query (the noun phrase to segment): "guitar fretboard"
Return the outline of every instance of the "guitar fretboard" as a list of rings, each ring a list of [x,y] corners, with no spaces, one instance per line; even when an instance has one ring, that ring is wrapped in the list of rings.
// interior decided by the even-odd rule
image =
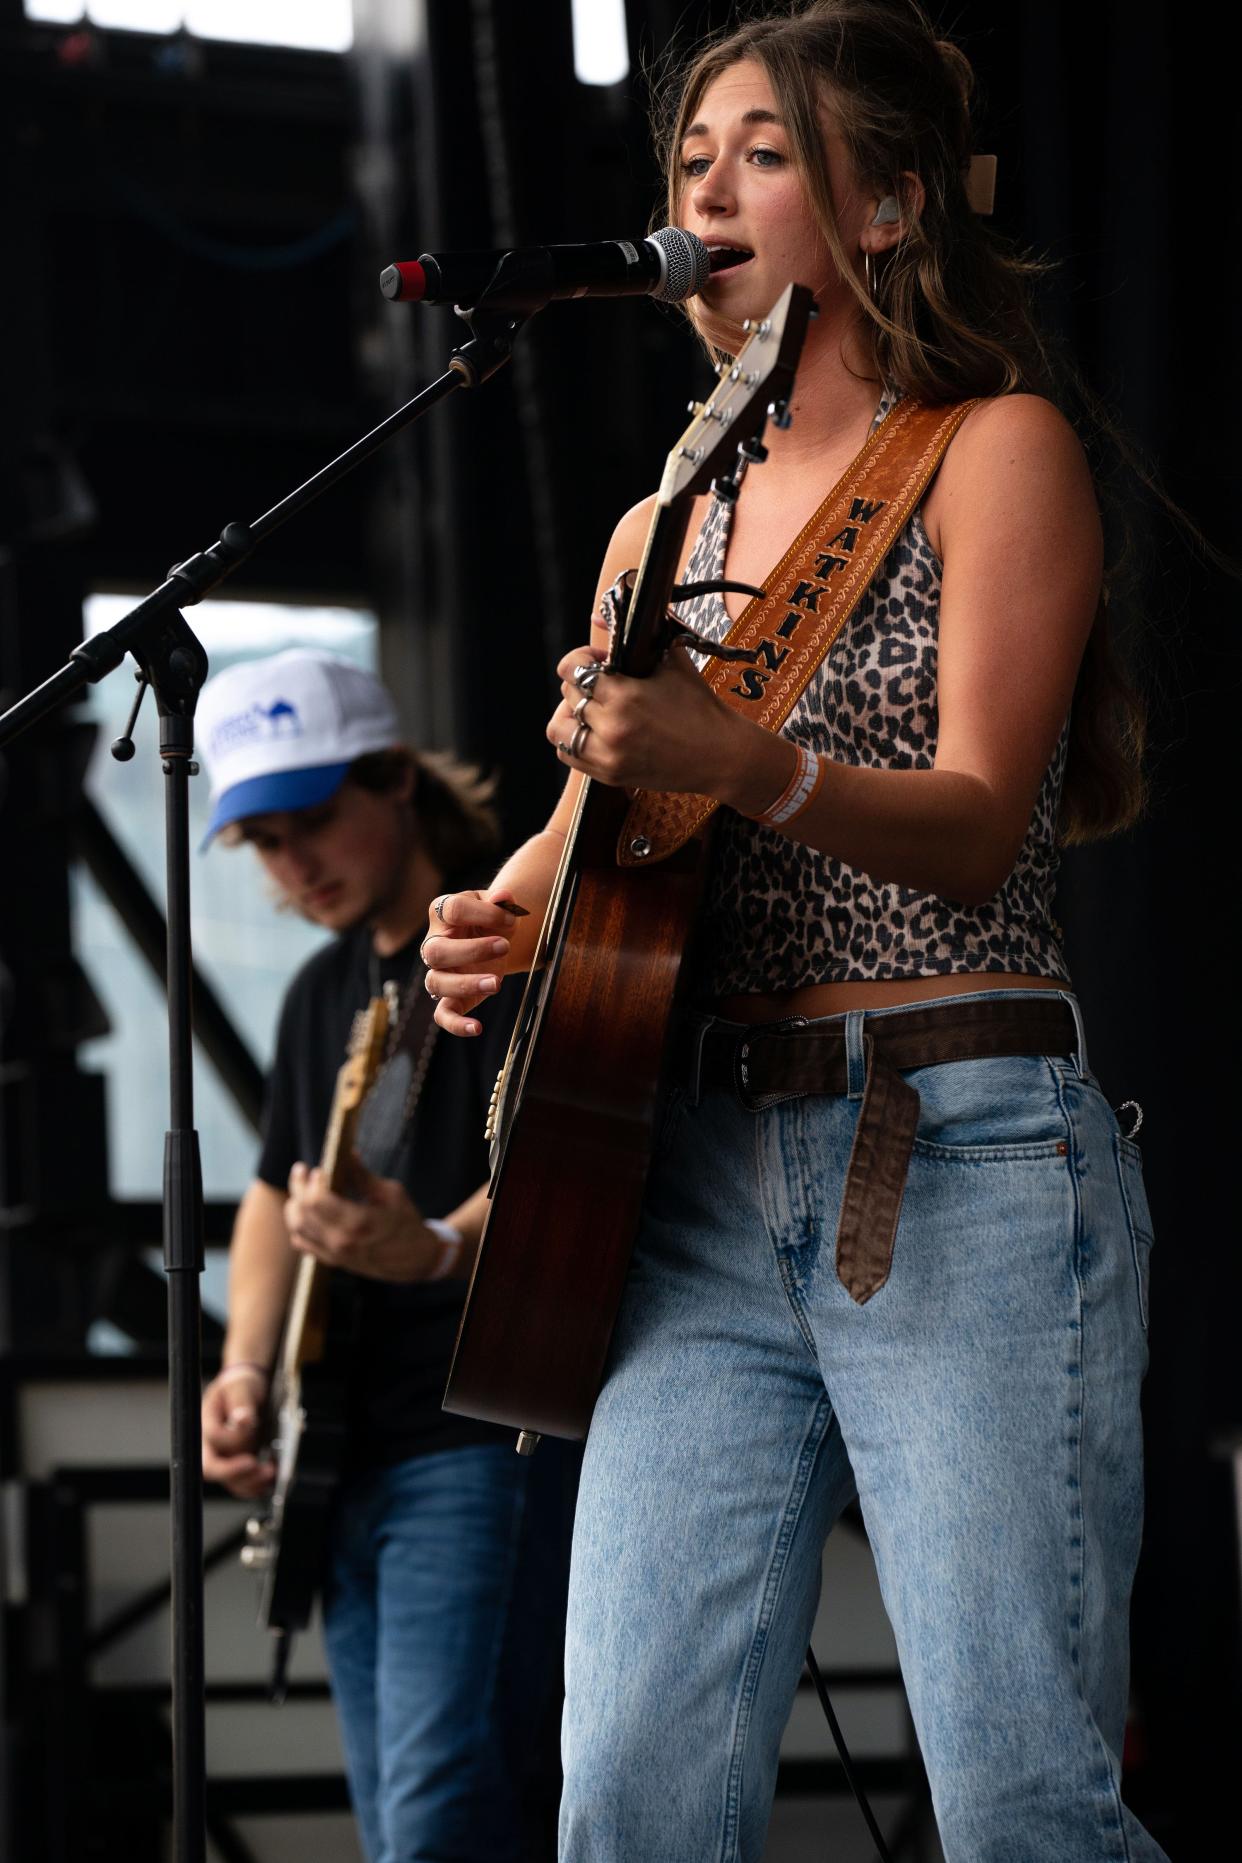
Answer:
[[[356,1131],[365,1096],[379,1071],[387,1029],[387,1002],[378,997],[357,1021],[351,1037],[350,1056],[339,1072],[319,1165],[329,1190],[338,1195],[348,1188]],[[295,1381],[299,1366],[317,1361],[323,1353],[327,1277],[330,1270],[314,1256],[304,1255],[299,1262],[281,1350],[280,1369],[286,1389]]]

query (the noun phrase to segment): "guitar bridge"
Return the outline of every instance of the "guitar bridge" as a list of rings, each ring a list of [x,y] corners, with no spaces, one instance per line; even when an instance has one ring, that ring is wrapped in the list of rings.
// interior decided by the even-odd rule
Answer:
[[[497,1130],[500,1100],[507,1070],[507,1060],[498,1073],[489,1103],[484,1135],[485,1143],[490,1145],[495,1139]]]

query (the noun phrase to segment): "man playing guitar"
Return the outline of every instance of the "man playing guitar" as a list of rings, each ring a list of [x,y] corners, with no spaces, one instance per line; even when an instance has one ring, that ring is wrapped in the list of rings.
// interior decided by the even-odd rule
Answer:
[[[250,843],[285,904],[337,935],[292,980],[281,1012],[260,1161],[235,1220],[224,1365],[203,1395],[204,1474],[242,1497],[266,1497],[274,1481],[267,1410],[271,1376],[299,1257],[315,1256],[354,1297],[355,1321],[346,1370],[345,1465],[331,1520],[323,1587],[325,1639],[358,1825],[370,1860],[448,1855],[481,1863],[551,1854],[545,1831],[556,1794],[555,1719],[570,1501],[564,1460],[544,1469],[514,1454],[512,1433],[442,1413],[440,1399],[483,1216],[486,1154],[482,1138],[490,1085],[509,1033],[513,1003],[495,1004],[481,1043],[437,1042],[423,989],[422,932],[434,900],[487,862],[498,834],[485,783],[460,765],[405,749],[390,695],[369,673],[326,654],[298,650],[232,667],[207,684],[199,707],[199,735],[213,779],[212,837]],[[386,991],[392,1005],[390,1054],[363,1109],[352,1197],[332,1195],[317,1167],[337,1074],[355,1014]]]

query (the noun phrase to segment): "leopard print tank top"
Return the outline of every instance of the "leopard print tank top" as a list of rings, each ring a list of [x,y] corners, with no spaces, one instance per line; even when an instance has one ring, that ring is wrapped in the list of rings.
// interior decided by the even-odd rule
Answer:
[[[988,902],[970,906],[893,884],[875,882],[864,872],[721,808],[713,856],[693,967],[707,997],[790,990],[814,984],[995,972],[1069,979],[1051,906],[1058,863],[1056,826],[1068,741],[1068,718],[1038,793],[1025,841],[1007,881]],[[896,769],[931,769],[937,745],[937,635],[941,570],[917,509],[782,729],[793,740],[840,763]],[[723,575],[732,510],[724,501],[713,498],[687,568],[688,581],[716,579]],[[679,616],[707,638],[721,639],[731,624],[721,596],[709,593],[678,605]],[[872,427],[881,423],[896,398],[885,392]]]

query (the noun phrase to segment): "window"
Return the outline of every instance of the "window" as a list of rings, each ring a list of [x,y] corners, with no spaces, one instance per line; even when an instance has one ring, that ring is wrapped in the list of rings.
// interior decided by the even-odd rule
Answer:
[[[625,78],[629,71],[625,0],[572,0],[572,11],[575,73],[580,82],[600,86],[616,84]]]
[[[112,909],[89,875],[79,868],[73,882],[76,949],[110,1017],[113,1033],[82,1048],[82,1064],[107,1073],[111,1191],[124,1200],[160,1197],[163,1135],[167,1125],[167,1039],[164,995]],[[322,931],[274,908],[252,850],[215,846],[192,859],[191,894],[195,962],[214,985],[232,1018],[263,1065],[270,1059],[280,998],[295,968],[326,937]],[[109,744],[124,728],[135,691],[130,661],[87,691],[86,708],[100,730],[86,785],[89,795],[162,907],[164,900],[164,798],[152,697],[146,696],[135,733],[137,755],[125,765],[110,757]],[[297,645],[324,647],[375,670],[378,632],[374,615],[358,610],[218,600],[199,603],[189,617],[217,672],[240,659],[259,657]],[[195,1054],[195,1123],[200,1135],[205,1193],[211,1199],[237,1196],[251,1177],[258,1145],[200,1051]],[[134,606],[134,597],[97,593],[86,605],[88,635],[112,625]],[[207,823],[208,785],[205,772],[190,782],[191,844],[197,849]]]
[[[26,16],[33,21],[66,24],[90,23],[101,28],[116,28],[165,35],[183,29],[198,38],[278,45],[342,53],[352,46],[352,0],[84,0],[30,0],[24,0]]]

